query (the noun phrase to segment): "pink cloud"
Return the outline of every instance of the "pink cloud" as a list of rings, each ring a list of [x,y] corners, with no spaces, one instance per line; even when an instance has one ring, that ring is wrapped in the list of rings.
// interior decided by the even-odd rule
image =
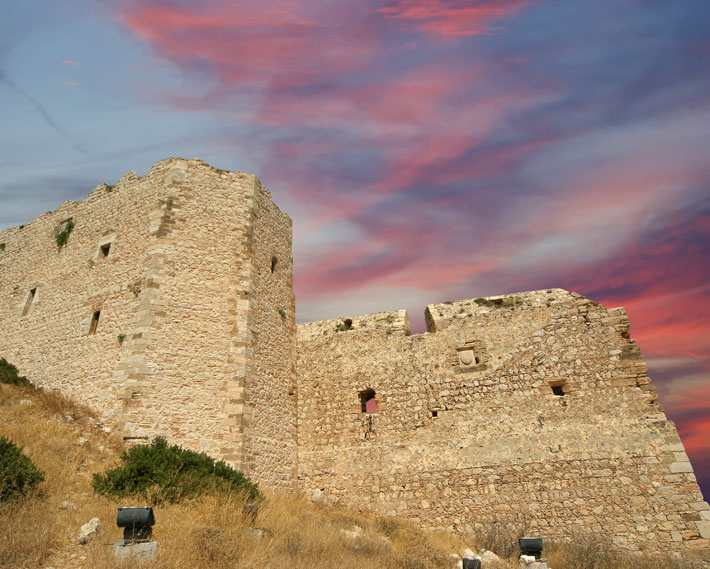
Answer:
[[[68,65],[74,66],[78,66],[83,65],[79,62],[78,62],[66,59],[62,61],[63,64]]]
[[[416,22],[415,28],[431,33],[444,36],[465,36],[489,33],[498,29],[493,24],[513,15],[527,5],[530,1],[518,0],[469,1],[463,0],[396,0],[387,6],[377,10],[388,18],[394,18]]]
[[[66,86],[76,86],[77,84],[76,82],[68,80],[60,80],[59,83]]]
[[[223,82],[231,83],[239,81],[262,82],[282,73],[304,73],[310,75],[326,72],[338,72],[359,66],[373,55],[376,45],[368,40],[371,34],[367,27],[354,25],[337,29],[333,26],[320,25],[309,13],[318,9],[318,4],[312,1],[295,4],[285,1],[265,3],[249,0],[238,4],[207,2],[197,8],[146,2],[121,7],[120,17],[131,31],[148,42],[163,55],[181,63],[198,62],[209,65]]]

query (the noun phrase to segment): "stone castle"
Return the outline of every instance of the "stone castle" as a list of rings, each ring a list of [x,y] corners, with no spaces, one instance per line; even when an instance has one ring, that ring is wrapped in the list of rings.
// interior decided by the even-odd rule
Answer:
[[[141,178],[129,172],[113,187],[101,183],[82,203],[68,202],[24,225],[0,233],[0,353],[40,386],[56,389],[98,410],[129,443],[147,442],[154,434],[227,461],[263,485],[319,493],[344,503],[411,519],[427,527],[474,531],[484,524],[512,524],[544,537],[570,537],[589,531],[627,549],[710,559],[710,507],[704,501],[676,428],[665,417],[622,308],[607,308],[578,294],[555,289],[429,305],[426,309],[427,333],[411,335],[405,310],[296,325],[292,282],[291,219],[273,204],[268,190],[252,175],[215,169],[200,160],[166,159]]]

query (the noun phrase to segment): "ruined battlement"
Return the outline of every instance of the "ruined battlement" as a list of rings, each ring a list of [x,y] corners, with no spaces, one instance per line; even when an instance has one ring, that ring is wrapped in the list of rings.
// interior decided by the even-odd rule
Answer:
[[[0,354],[40,386],[60,391],[95,408],[131,445],[158,436],[227,461],[266,486],[321,492],[342,503],[408,518],[424,526],[473,532],[491,523],[513,524],[545,537],[570,537],[588,530],[626,550],[661,551],[683,557],[710,558],[710,506],[704,502],[675,426],[665,417],[641,353],[631,337],[624,308],[609,308],[574,292],[550,289],[432,304],[426,307],[427,334],[411,334],[407,312],[397,310],[295,325],[291,221],[254,175],[215,169],[201,161],[172,158],[159,162],[142,178],[130,171],[114,186],[98,185],[83,202],[67,202],[29,223],[0,232]]]
[[[382,312],[363,315],[298,324],[297,329],[298,337],[302,339],[328,337],[332,334],[343,332],[363,334],[378,332],[388,335],[394,334],[401,335],[411,335],[408,313],[404,310],[396,310],[394,311]]]

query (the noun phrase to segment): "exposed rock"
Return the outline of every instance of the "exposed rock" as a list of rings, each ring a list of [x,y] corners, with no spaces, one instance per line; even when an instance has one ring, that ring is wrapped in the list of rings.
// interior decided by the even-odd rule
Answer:
[[[70,510],[75,511],[77,510],[76,506],[73,502],[65,500],[66,501],[63,501],[58,505],[58,509],[63,510]]]
[[[79,544],[84,545],[93,539],[97,535],[100,522],[100,518],[93,518],[89,521],[80,527],[77,540]]]
[[[483,550],[480,555],[480,558],[482,562],[482,567],[495,567],[500,561],[500,557],[493,552],[487,550]]]
[[[324,493],[321,489],[315,489],[311,494],[310,498],[311,502],[323,505],[330,505],[332,502]]]

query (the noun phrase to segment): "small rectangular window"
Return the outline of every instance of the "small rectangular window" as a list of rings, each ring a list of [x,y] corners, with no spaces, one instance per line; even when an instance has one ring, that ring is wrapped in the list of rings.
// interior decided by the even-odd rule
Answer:
[[[29,289],[22,312],[22,316],[26,316],[29,313],[36,295],[37,288]]]
[[[553,395],[558,396],[564,396],[567,392],[566,379],[559,379],[548,382],[552,391]]]
[[[93,314],[89,330],[89,335],[93,335],[96,334],[97,329],[100,316],[100,311],[97,311],[93,313]]]

